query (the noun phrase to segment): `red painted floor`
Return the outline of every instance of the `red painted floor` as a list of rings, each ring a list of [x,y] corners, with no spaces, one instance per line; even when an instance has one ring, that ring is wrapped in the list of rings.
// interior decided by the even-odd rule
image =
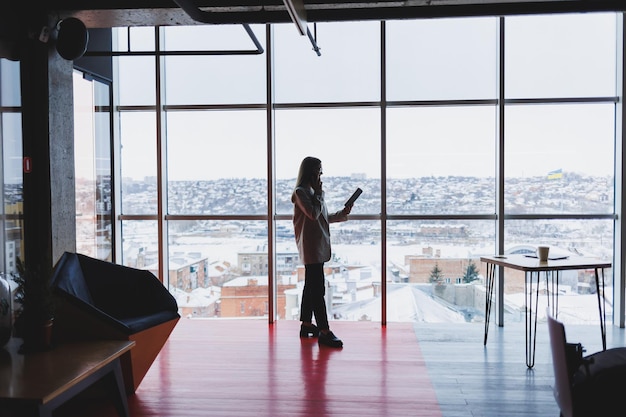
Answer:
[[[217,416],[222,417],[343,416],[420,416],[437,417],[441,414],[411,323],[391,323],[384,329],[379,323],[361,322],[331,322],[332,329],[344,342],[344,348],[338,349],[318,346],[316,339],[299,339],[299,321],[281,321],[271,326],[264,320],[199,320],[181,319],[161,353],[134,395],[128,398],[132,417],[196,417]],[[60,408],[54,417],[112,417],[117,415],[114,408],[105,400],[80,398]]]

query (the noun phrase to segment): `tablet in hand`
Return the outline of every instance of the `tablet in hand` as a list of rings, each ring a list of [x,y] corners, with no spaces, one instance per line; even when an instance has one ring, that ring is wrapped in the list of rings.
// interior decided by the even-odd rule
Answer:
[[[362,190],[361,188],[357,188],[353,194],[351,196],[345,203],[344,205],[347,206],[354,204],[354,202],[358,199],[362,192]]]

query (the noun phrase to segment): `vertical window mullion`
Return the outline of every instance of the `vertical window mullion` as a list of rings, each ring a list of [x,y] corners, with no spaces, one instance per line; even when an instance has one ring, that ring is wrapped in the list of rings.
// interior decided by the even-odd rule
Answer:
[[[495,177],[496,179],[496,200],[495,204],[496,212],[496,233],[495,233],[497,253],[503,255],[505,247],[504,243],[504,182],[505,178],[504,161],[505,138],[504,134],[505,130],[505,18],[500,16],[498,28],[498,92],[498,105],[497,132]],[[496,320],[497,325],[503,325],[504,317],[504,279],[503,268],[499,266],[498,270]]]
[[[615,205],[613,266],[613,301],[614,305],[613,312],[613,323],[619,323],[619,328],[624,328],[626,324],[625,320],[626,310],[626,277],[624,272],[626,268],[626,246],[623,242],[623,238],[626,234],[626,224],[622,218],[626,205],[626,195],[622,189],[626,181],[626,172],[624,168],[624,156],[625,151],[624,144],[626,140],[626,129],[624,129],[624,120],[626,113],[623,101],[626,96],[626,75],[624,70],[626,66],[626,33],[624,29],[626,25],[626,14],[617,14],[617,27],[616,92],[619,98],[615,106],[615,130],[615,180],[614,189],[615,195],[614,199]]]
[[[158,240],[157,244],[158,252],[158,276],[165,286],[169,286],[169,281],[167,225],[165,218],[167,203],[167,193],[166,136],[164,132],[165,121],[163,111],[163,66],[163,58],[161,54],[161,28],[156,25],[154,29],[155,43],[155,65],[156,75],[155,79],[156,97],[155,115],[156,125],[156,145],[157,167],[157,222]]]
[[[275,151],[273,113],[274,94],[273,87],[274,68],[273,63],[273,33],[271,25],[266,25],[266,104],[267,126],[266,132],[267,136],[267,161],[268,213],[268,237],[268,317],[269,323],[274,323],[276,319],[277,297],[276,239],[276,221],[275,217],[276,211],[275,186]]]
[[[386,99],[386,30],[385,21],[381,21],[380,32],[381,30],[381,81],[380,79],[381,91],[380,103],[381,111],[381,162],[380,160],[381,168],[381,231],[381,265],[387,265],[387,230],[386,207],[387,203],[386,196],[386,121],[387,104]],[[387,268],[382,267],[381,270],[381,325],[385,326],[387,322]]]

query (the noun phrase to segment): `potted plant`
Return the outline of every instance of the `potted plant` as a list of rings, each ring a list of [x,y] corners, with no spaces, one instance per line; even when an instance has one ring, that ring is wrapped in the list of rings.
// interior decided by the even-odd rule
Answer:
[[[22,351],[40,351],[52,348],[52,328],[54,320],[55,306],[54,292],[50,282],[52,269],[43,267],[39,265],[26,265],[21,259],[17,258],[17,271],[12,279],[17,283],[16,300],[19,306],[16,313],[15,325],[16,335],[23,338],[24,343],[22,347]]]

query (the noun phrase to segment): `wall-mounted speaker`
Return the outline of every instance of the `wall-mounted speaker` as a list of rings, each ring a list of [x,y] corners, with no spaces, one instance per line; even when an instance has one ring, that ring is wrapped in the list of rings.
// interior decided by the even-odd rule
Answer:
[[[80,58],[85,52],[87,48],[89,38],[89,34],[85,25],[82,21],[76,18],[71,17],[59,21],[56,28],[57,32],[56,49],[60,56],[67,60],[74,60]]]

